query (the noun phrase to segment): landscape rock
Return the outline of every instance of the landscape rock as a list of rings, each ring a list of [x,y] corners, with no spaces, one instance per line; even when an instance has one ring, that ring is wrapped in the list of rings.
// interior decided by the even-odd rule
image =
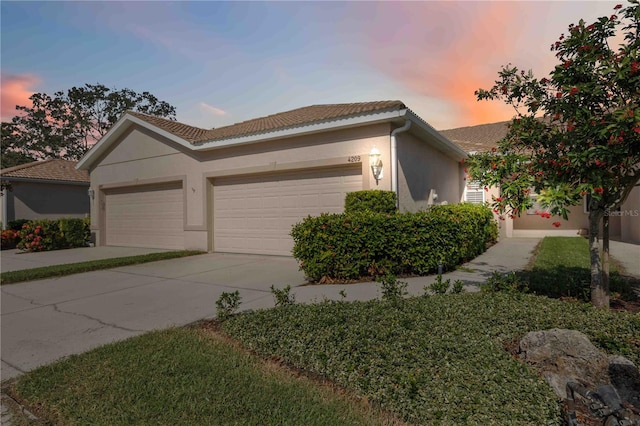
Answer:
[[[595,389],[602,384],[609,384],[609,361],[606,355],[593,345],[586,335],[574,330],[553,329],[541,331],[530,332],[520,341],[519,354],[521,358],[528,363],[534,365],[560,398],[566,398],[566,383],[571,381],[580,383],[590,389]]]
[[[610,356],[608,359],[608,372],[611,384],[616,390],[621,399],[626,401],[633,405],[640,410],[640,371],[631,361],[624,357],[620,356]]]

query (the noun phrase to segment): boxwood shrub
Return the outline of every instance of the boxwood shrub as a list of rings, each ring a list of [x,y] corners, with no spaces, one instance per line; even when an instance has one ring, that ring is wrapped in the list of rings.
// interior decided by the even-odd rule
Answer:
[[[374,190],[365,190],[346,193],[344,213],[352,213],[368,211],[373,212],[392,214],[397,212],[396,201],[396,193],[392,191]]]
[[[497,226],[489,209],[483,205],[457,204],[456,205],[434,206],[428,210],[415,213],[388,214],[366,211],[338,214],[325,214],[315,217],[308,217],[293,227],[291,234],[294,240],[293,255],[300,263],[300,268],[312,281],[327,280],[354,280],[391,273],[401,275],[424,275],[435,272],[440,262],[447,270],[482,253],[497,237]]]

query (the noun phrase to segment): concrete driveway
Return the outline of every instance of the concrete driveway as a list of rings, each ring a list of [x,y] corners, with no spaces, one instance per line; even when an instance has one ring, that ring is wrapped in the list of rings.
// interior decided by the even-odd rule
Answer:
[[[282,287],[288,284],[295,286],[305,283],[294,258],[224,254],[215,253],[80,274],[59,278],[1,286],[1,379],[5,380],[68,355],[80,353],[101,345],[133,336],[155,329],[183,325],[216,314],[215,302],[222,292],[240,290],[243,309],[274,306],[270,286]]]

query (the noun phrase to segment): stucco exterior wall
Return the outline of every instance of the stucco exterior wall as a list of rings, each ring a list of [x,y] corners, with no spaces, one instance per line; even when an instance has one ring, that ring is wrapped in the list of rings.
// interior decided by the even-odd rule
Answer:
[[[464,190],[463,173],[462,168],[457,161],[429,145],[428,141],[420,140],[409,133],[402,133],[397,136],[398,144],[398,189],[399,203],[401,211],[415,211],[422,210],[433,204],[439,204],[446,202],[450,204],[461,202]],[[437,198],[433,200],[433,194],[437,194]]]
[[[154,134],[141,127],[134,127],[120,138],[90,172],[92,186],[96,193],[92,208],[92,226],[97,236],[98,244],[104,243],[100,233],[104,229],[105,189],[166,181],[182,181],[185,202],[184,227],[185,248],[208,249],[211,229],[211,213],[209,207],[211,200],[211,187],[217,177],[330,167],[360,163],[363,171],[363,188],[391,189],[390,176],[386,173],[377,186],[369,168],[368,154],[375,145],[380,151],[387,172],[390,158],[390,148],[389,144],[390,124],[386,123],[241,146],[222,148],[204,152],[190,152],[171,141]]]
[[[640,244],[640,186],[636,186],[631,192],[619,212],[610,213],[618,216],[620,223],[620,238],[622,241]]]
[[[3,196],[3,217],[6,213],[6,222],[18,219],[46,219],[69,218],[84,218],[89,214],[90,210],[89,198],[87,194],[89,184],[65,184],[19,181],[11,181],[11,191],[6,190]]]

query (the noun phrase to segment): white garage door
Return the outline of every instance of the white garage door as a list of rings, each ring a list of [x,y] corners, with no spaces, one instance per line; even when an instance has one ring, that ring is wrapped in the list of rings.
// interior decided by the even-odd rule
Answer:
[[[214,183],[213,209],[214,213],[214,250],[220,252],[264,254],[291,256],[293,241],[289,234],[293,225],[309,215],[315,216],[323,212],[334,213],[342,212],[346,193],[362,189],[361,166],[356,167],[342,168],[258,176],[216,179]]]
[[[167,184],[110,190],[106,194],[106,244],[114,246],[147,247],[173,249],[184,249],[183,222],[183,195],[181,182]]]

